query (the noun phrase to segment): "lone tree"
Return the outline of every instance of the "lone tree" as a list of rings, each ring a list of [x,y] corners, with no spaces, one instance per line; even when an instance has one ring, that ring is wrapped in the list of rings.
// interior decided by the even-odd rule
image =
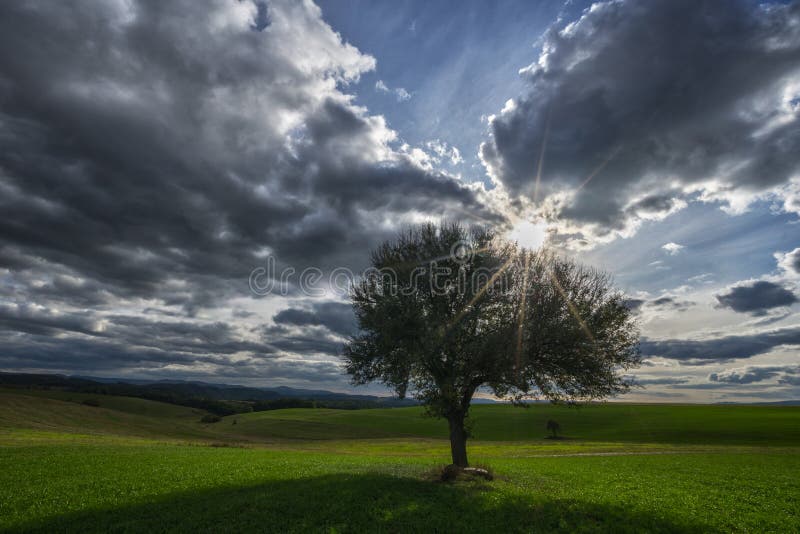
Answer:
[[[394,389],[401,398],[410,393],[424,404],[431,415],[448,419],[453,465],[468,467],[465,424],[473,394],[482,386],[517,403],[532,396],[570,403],[606,397],[629,389],[622,372],[638,364],[638,330],[621,293],[614,290],[607,275],[544,251],[530,251],[496,238],[492,231],[465,228],[458,223],[424,224],[408,230],[372,251],[371,267],[353,288],[351,298],[360,331],[344,348],[345,366],[355,385],[379,381]]]

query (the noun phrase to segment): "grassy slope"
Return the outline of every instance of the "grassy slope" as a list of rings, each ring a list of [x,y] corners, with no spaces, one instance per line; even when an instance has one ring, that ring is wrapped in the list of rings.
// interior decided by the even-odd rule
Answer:
[[[405,438],[447,439],[447,430],[445,421],[424,416],[420,407],[364,410],[291,409],[233,415],[212,426],[197,423],[204,411],[142,399],[52,391],[0,390],[0,429],[22,428],[159,437],[211,439],[236,442],[273,442],[281,440],[351,440]],[[471,411],[474,441],[541,442],[546,435],[545,424],[551,418],[558,421],[567,439],[562,444],[602,442],[696,445],[800,446],[800,408],[788,406],[676,405],[645,405],[609,403],[576,408],[539,404],[524,408],[501,405],[475,405]],[[87,398],[98,399],[101,407],[84,406],[79,403]]]
[[[50,391],[29,392],[0,389],[0,439],[29,439],[33,436],[47,437],[90,436],[124,436],[157,439],[213,439],[204,425],[197,423],[203,412],[183,407],[135,398],[88,395]],[[79,403],[86,398],[100,399],[100,407],[87,406]]]
[[[480,441],[513,441],[538,440],[546,435],[545,426],[548,419],[557,419],[567,437],[589,441],[675,444],[784,445],[791,446],[800,444],[800,411],[797,407],[767,406],[634,405],[611,403],[574,408],[538,404],[525,409],[503,405],[476,405],[471,410],[474,439]],[[443,421],[422,416],[421,407],[351,411],[295,409],[253,413],[225,418],[227,423],[237,418],[236,427],[223,424],[218,427],[232,434],[257,438],[270,436],[300,439],[352,439],[402,437],[447,438],[446,425]]]
[[[79,405],[77,396],[51,392],[30,394],[0,392],[0,530],[81,531],[131,530],[236,531],[251,529],[289,531],[366,531],[463,530],[508,531],[717,531],[786,532],[800,530],[800,454],[800,409],[783,407],[602,405],[576,410],[538,405],[526,410],[503,406],[475,406],[474,413],[476,439],[470,446],[473,458],[490,463],[501,479],[491,483],[446,485],[427,481],[426,472],[448,461],[443,422],[422,417],[419,409],[343,411],[329,410],[287,410],[232,416],[214,425],[201,425],[196,410],[140,400],[99,396],[101,408]],[[648,451],[652,449],[693,453],[573,457],[539,455],[603,450]],[[555,417],[571,439],[562,441],[541,440],[546,418]],[[214,442],[239,442],[245,440],[265,445],[254,448],[196,446]]]

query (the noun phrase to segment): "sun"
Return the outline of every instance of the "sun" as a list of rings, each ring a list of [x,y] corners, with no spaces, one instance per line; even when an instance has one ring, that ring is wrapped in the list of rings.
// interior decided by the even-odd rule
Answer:
[[[536,223],[526,220],[518,220],[508,233],[507,238],[512,241],[515,241],[522,247],[534,250],[537,249],[543,245],[547,236],[547,228],[546,224],[540,223]]]

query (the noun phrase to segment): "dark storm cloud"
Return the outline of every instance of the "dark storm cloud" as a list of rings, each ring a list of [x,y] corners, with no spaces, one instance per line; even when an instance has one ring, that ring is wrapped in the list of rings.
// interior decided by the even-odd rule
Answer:
[[[104,319],[109,323],[104,326],[101,336],[123,341],[128,345],[137,345],[155,348],[165,352],[177,351],[200,354],[231,354],[243,352],[262,355],[277,352],[274,348],[266,344],[242,340],[240,335],[230,324],[222,322],[205,323],[182,321],[170,321],[152,320],[136,316],[108,316]]]
[[[642,378],[636,377],[628,377],[636,384],[641,386],[656,385],[669,385],[684,384],[689,382],[691,378],[685,377],[646,377]]]
[[[351,304],[336,302],[312,302],[310,309],[300,308],[291,308],[280,311],[273,318],[275,323],[302,326],[312,325],[317,326],[323,326],[332,332],[345,337],[353,334],[357,327]]]
[[[639,312],[646,308],[658,310],[665,310],[686,311],[694,302],[686,300],[682,300],[676,297],[667,295],[651,299],[633,298],[625,299],[625,305],[634,312]]]
[[[0,331],[6,331],[19,332],[38,335],[55,335],[61,332],[72,332],[90,335],[96,335],[97,327],[90,314],[85,313],[79,314],[61,314],[24,304],[18,305],[9,305],[0,303]]]
[[[778,284],[763,280],[732,287],[726,292],[715,296],[719,306],[729,308],[737,312],[750,313],[754,315],[763,315],[768,310],[779,307],[791,306],[799,300],[791,291]]]
[[[665,358],[677,360],[689,365],[699,365],[715,362],[724,362],[736,359],[747,358],[767,353],[776,348],[784,346],[791,347],[800,346],[800,327],[788,327],[779,329],[744,335],[732,335],[704,340],[681,340],[677,339],[659,340],[643,339],[640,345],[642,356],[659,356]]]
[[[643,299],[633,298],[629,298],[624,301],[625,306],[631,310],[636,311],[640,310],[646,301]]]
[[[800,247],[784,254],[779,253],[776,255],[779,261],[780,267],[788,273],[794,275],[800,275]]]
[[[204,305],[245,277],[255,261],[254,253],[267,245],[282,260],[306,265],[331,259],[363,262],[361,248],[381,236],[371,218],[412,209],[446,212],[448,203],[482,211],[473,191],[448,176],[432,174],[389,152],[383,138],[390,131],[377,119],[356,111],[331,84],[335,81],[353,79],[373,65],[372,59],[342,45],[311,9],[275,2],[276,16],[291,20],[297,32],[309,32],[302,51],[287,32],[269,26],[260,33],[235,20],[249,4],[225,6],[196,3],[134,2],[128,9],[108,2],[59,5],[30,3],[0,6],[0,133],[0,170],[4,189],[0,235],[4,248],[14,248],[14,270],[29,268],[45,260],[103,285],[112,294],[124,296],[161,296],[168,277],[191,280],[191,294],[175,294],[173,303]],[[273,126],[292,113],[305,117],[294,134]]]
[[[345,87],[375,66],[374,59],[346,44],[323,20],[314,4],[277,0],[269,3],[233,2],[159,1],[54,3],[37,1],[0,4],[0,271],[4,308],[0,309],[0,332],[7,336],[4,366],[25,367],[26,339],[31,345],[27,367],[55,368],[86,350],[86,361],[103,368],[136,366],[135,362],[202,362],[236,354],[239,362],[255,356],[335,352],[333,341],[294,331],[254,341],[235,325],[199,319],[202,311],[228,307],[231,298],[249,295],[248,274],[270,252],[282,266],[330,268],[341,265],[359,270],[368,259],[367,250],[415,216],[456,217],[465,210],[498,221],[481,199],[482,192],[448,175],[421,167],[393,145],[396,134],[379,118],[352,104]],[[323,305],[310,307],[309,329],[324,325],[332,332],[345,335],[353,316]],[[145,318],[121,313],[120,308],[151,310]],[[233,319],[255,321],[239,312]],[[176,308],[187,320],[175,321]]]
[[[693,303],[692,301],[682,300],[672,296],[663,296],[651,300],[647,303],[650,307],[658,309],[669,309],[679,311],[686,311]]]
[[[45,309],[3,305],[0,310],[0,369],[31,371],[45,370],[72,373],[117,375],[199,377],[247,380],[260,379],[280,383],[292,380],[311,383],[324,382],[339,386],[344,384],[340,365],[335,357],[340,351],[342,343],[316,330],[309,332],[272,329],[257,335],[255,342],[244,339],[243,333],[223,322],[169,321],[139,316],[101,315],[88,311],[64,314]],[[326,355],[334,358],[305,360],[295,354]]]
[[[137,375],[145,378],[150,377],[158,379],[193,380],[221,383],[252,383],[256,384],[304,386],[342,388],[346,383],[340,363],[332,361],[316,361],[304,359],[302,360],[271,360],[256,363],[250,362],[234,365],[221,366],[209,371],[201,368],[169,369],[156,369],[139,371]]]
[[[107,376],[122,376],[133,375],[143,377],[192,379],[203,379],[217,382],[227,380],[254,381],[270,384],[287,382],[300,383],[325,383],[342,386],[345,382],[340,365],[337,361],[312,361],[300,359],[250,357],[242,360],[232,361],[224,357],[180,352],[169,352],[143,347],[130,346],[107,339],[86,339],[70,338],[57,340],[46,336],[15,336],[9,337],[0,335],[3,349],[0,353],[0,368],[7,369],[29,371],[47,370],[72,374],[95,374]]]
[[[730,369],[717,373],[711,373],[708,378],[712,382],[719,382],[737,384],[749,384],[763,381],[777,377],[782,376],[781,382],[789,383],[797,377],[793,376],[800,374],[800,367],[794,366],[749,366],[744,368]]]
[[[787,375],[778,380],[779,384],[783,385],[800,386],[800,375]]]
[[[302,354],[324,354],[332,356],[338,356],[341,352],[344,344],[340,341],[327,339],[318,335],[317,336],[312,330],[309,334],[289,336],[271,342],[271,345],[283,351]]]
[[[58,339],[47,336],[1,336],[3,349],[0,353],[0,365],[5,369],[36,370],[45,370],[49,369],[70,372],[81,372],[115,370],[123,371],[142,368],[158,369],[170,365],[191,365],[221,363],[219,358],[179,352],[169,353],[154,349],[128,346],[112,340],[97,338],[92,339],[71,337]]]
[[[544,34],[540,59],[523,72],[528,91],[491,121],[491,139],[481,146],[481,156],[490,175],[513,193],[546,199],[550,215],[588,235],[603,236],[614,230],[621,231],[638,220],[655,218],[681,206],[687,186],[720,198],[762,191],[785,183],[800,170],[800,129],[793,99],[800,88],[793,80],[800,70],[800,3],[761,5],[748,1],[720,2],[712,0],[628,0],[593,4],[578,22],[559,21]],[[541,147],[546,147],[540,185],[535,185]]]
[[[85,310],[65,313],[30,305],[0,305],[0,331],[11,333],[23,333],[38,336],[51,336],[69,334],[81,334],[97,340],[104,338],[124,346],[144,347],[165,353],[176,352],[199,354],[228,354],[246,352],[263,355],[276,352],[276,349],[266,344],[244,341],[231,325],[221,322],[166,321],[138,316],[104,315]],[[83,337],[81,342],[91,342]]]
[[[319,354],[337,357],[341,354],[344,343],[342,337],[347,335],[346,331],[352,331],[348,324],[352,325],[353,321],[352,311],[348,310],[349,317],[344,320],[324,316],[306,309],[291,308],[278,313],[273,319],[276,324],[261,328],[261,338],[273,348],[289,353],[312,354]]]

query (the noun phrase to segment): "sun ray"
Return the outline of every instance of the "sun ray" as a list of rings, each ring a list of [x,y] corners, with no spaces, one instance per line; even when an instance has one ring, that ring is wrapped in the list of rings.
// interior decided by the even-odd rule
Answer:
[[[490,226],[492,226],[496,223],[486,218],[466,210],[457,206],[452,206],[449,208],[455,210],[453,211],[458,211],[464,214],[468,217],[473,218],[480,221],[485,223]]]
[[[575,190],[574,193],[577,193],[583,189],[598,173],[602,171],[605,167],[616,155],[620,150],[622,146],[618,146],[612,150],[612,151],[588,176]]]
[[[577,309],[558,280],[554,273],[550,270],[550,276],[556,288],[559,292],[564,300],[570,312],[578,323],[581,328],[592,343],[596,343],[595,339],[588,327],[581,317]]]
[[[538,192],[540,184],[544,160],[550,128],[550,110],[548,109],[544,133],[537,166],[533,198],[533,203],[535,207],[538,197]]]
[[[495,283],[497,279],[510,265],[513,262],[514,258],[513,256],[501,266],[484,285],[462,309],[446,327],[445,330],[445,334],[447,332],[461,320],[468,311],[488,289],[490,287]]]
[[[528,271],[530,263],[530,255],[527,251],[523,251],[524,257],[522,292],[518,315],[518,330],[515,360],[516,368],[517,372],[519,372],[521,365],[521,357],[523,340],[524,324],[526,313],[526,301],[528,277]]]
[[[429,259],[425,259],[424,261],[419,262],[420,265],[424,263],[433,263],[450,259],[455,259],[451,252],[449,254]],[[487,251],[491,247],[488,246],[475,249],[470,249],[470,254],[473,255],[481,253]]]

